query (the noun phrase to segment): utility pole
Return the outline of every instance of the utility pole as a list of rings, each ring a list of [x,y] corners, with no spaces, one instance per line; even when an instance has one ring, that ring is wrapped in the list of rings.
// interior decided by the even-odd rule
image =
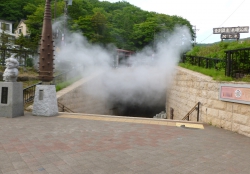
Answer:
[[[192,28],[194,32],[194,44],[193,44],[195,47],[196,43],[196,31],[199,31],[199,29],[197,29],[195,25],[193,26],[192,27]]]
[[[63,0],[65,1],[64,16],[64,25],[62,35],[62,44],[63,44],[65,37],[66,28],[67,22],[68,7],[68,5],[72,5],[72,1],[74,0]]]
[[[55,0],[54,11],[54,21],[56,18],[56,12],[57,4],[57,0]]]

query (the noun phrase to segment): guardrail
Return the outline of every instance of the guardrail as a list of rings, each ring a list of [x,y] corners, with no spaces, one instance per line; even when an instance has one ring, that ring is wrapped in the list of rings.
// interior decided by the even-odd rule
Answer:
[[[216,58],[210,58],[198,56],[187,55],[183,55],[181,61],[179,62],[184,63],[189,63],[193,65],[199,66],[200,67],[209,68],[213,68],[217,69],[217,63],[222,62],[226,62],[222,59]]]

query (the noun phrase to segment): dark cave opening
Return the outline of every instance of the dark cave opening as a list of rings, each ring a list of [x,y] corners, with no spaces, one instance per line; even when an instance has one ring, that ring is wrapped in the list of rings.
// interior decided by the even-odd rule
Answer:
[[[165,111],[165,105],[157,106],[152,106],[134,105],[122,105],[124,106],[119,106],[113,109],[113,115],[123,116],[138,117],[153,118],[154,116],[162,111]]]

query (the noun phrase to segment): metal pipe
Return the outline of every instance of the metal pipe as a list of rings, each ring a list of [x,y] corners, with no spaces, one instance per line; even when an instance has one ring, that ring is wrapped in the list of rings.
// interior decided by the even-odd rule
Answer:
[[[200,102],[198,102],[197,111],[197,122],[199,122],[199,114],[200,106]]]

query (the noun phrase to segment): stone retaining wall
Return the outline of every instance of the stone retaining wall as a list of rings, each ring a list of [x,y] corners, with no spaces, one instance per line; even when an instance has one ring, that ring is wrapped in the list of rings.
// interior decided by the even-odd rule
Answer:
[[[170,108],[174,109],[174,120],[180,120],[199,102],[201,102],[200,113],[200,121],[219,127],[242,134],[250,137],[250,105],[230,102],[220,101],[219,98],[219,85],[223,82],[218,82],[214,81],[209,77],[196,72],[191,71],[178,66],[176,75],[174,79],[170,88],[167,93],[167,101],[166,106],[167,118],[170,118]],[[196,120],[197,111],[194,111],[190,119],[194,121]],[[225,84],[247,84],[245,83],[225,82]]]

